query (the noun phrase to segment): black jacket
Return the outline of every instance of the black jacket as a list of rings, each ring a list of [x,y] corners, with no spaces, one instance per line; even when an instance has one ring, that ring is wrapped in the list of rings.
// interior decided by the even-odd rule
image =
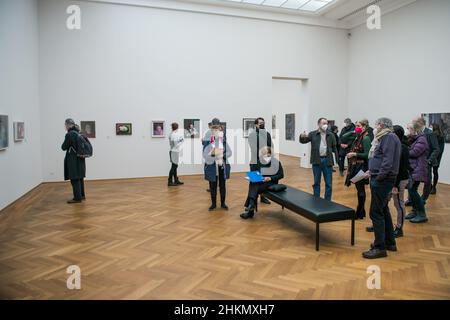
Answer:
[[[342,141],[342,137],[347,133],[355,130],[355,126],[353,123],[349,126],[347,126],[341,129],[339,136],[340,143],[344,143]],[[350,150],[350,146],[346,148],[340,148],[339,151],[339,155],[341,156],[345,156]]]
[[[311,150],[310,163],[314,165],[315,164],[321,164],[320,153],[321,134],[319,130],[311,131],[305,138],[300,135],[299,139],[300,143],[305,144],[311,142]],[[333,166],[334,164],[333,153],[337,153],[336,144],[334,134],[329,131],[326,131],[327,153],[328,166]]]
[[[85,159],[78,157],[76,153],[76,143],[79,132],[74,128],[68,130],[65,136],[65,139],[61,147],[63,151],[66,151],[64,162],[64,180],[73,180],[85,178],[86,174],[86,170]]]
[[[248,142],[250,147],[250,153],[251,151],[250,158],[251,156],[250,163],[250,171],[258,171],[260,168],[259,150],[264,147],[272,147],[273,143],[272,144],[272,139],[270,133],[265,129],[259,129],[257,128],[251,132],[248,138]]]
[[[429,164],[433,166],[437,166],[438,164],[438,159],[440,152],[439,146],[436,134],[430,129],[425,127],[424,131],[423,131],[426,137],[428,143],[429,149],[429,151],[427,159]]]
[[[396,180],[395,185],[398,188],[402,180],[408,180],[409,178],[410,167],[409,158],[409,149],[408,145],[404,142],[402,140],[401,151],[399,169]]]

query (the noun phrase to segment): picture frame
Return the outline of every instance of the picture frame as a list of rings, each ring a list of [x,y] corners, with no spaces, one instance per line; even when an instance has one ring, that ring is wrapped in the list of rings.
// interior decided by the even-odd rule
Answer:
[[[132,135],[132,123],[116,123],[116,135]]]
[[[18,121],[13,123],[14,141],[16,142],[20,142],[24,140],[25,138],[25,123],[20,121]]]
[[[290,141],[295,141],[295,113],[290,113],[292,114],[286,114],[285,117],[285,140]]]
[[[9,146],[9,119],[8,115],[0,115],[0,150],[4,150],[8,148]]]
[[[165,121],[163,120],[152,120],[151,131],[151,137],[154,138],[164,138],[165,136]]]
[[[183,120],[184,130],[184,134],[185,138],[192,138],[190,139],[200,138],[201,127],[201,123],[200,119],[185,119]]]
[[[243,118],[243,124],[242,122],[243,132],[243,136],[244,138],[248,138],[248,137],[251,132],[251,131],[255,129],[255,122],[256,118]]]
[[[94,121],[80,121],[80,132],[88,138],[96,138],[96,122]]]

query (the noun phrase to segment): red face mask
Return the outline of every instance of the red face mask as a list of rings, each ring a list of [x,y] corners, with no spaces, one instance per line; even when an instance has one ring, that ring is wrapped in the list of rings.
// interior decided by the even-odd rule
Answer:
[[[357,127],[355,129],[355,133],[357,134],[361,134],[363,130],[361,129],[363,128]]]

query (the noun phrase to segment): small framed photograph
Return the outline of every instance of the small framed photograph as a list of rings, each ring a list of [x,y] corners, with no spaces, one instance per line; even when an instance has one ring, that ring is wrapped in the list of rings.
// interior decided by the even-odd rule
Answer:
[[[15,122],[13,123],[14,135],[14,141],[17,142],[23,141],[25,138],[25,123],[23,122]]]
[[[6,115],[0,115],[0,150],[4,150],[8,148],[9,144],[9,127],[8,116]]]
[[[243,136],[244,138],[248,138],[248,137],[251,132],[251,131],[255,129],[255,122],[256,118],[243,118]]]
[[[85,135],[88,138],[96,138],[96,128],[95,121],[81,121],[80,124],[81,133]]]
[[[132,124],[130,123],[116,123],[116,135],[132,135]]]
[[[161,120],[153,120],[152,123],[152,135],[150,135],[154,138],[164,138],[165,136],[165,121]]]

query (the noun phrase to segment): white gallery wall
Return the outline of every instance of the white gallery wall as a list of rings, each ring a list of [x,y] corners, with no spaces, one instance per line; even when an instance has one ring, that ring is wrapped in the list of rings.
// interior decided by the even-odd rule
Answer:
[[[355,119],[366,117],[373,121],[378,117],[385,116],[390,117],[397,124],[405,126],[413,117],[422,113],[429,113],[450,112],[450,0],[421,0],[382,17],[382,30],[370,31],[363,25],[351,31],[352,35],[350,42],[349,63],[349,108],[348,113]],[[442,182],[450,183],[450,147],[448,143],[440,167],[440,178]]]
[[[183,118],[201,118],[204,131],[208,122],[215,116],[226,122],[229,129],[242,128],[242,118],[262,116],[270,122],[272,111],[272,76],[292,76],[309,78],[308,94],[310,98],[311,118],[324,114],[342,115],[336,110],[346,110],[348,39],[344,30],[279,23],[239,18],[100,3],[53,0],[42,0],[39,7],[40,21],[40,67],[43,174],[45,182],[62,180],[64,153],[59,149],[64,136],[63,123],[65,118],[72,117],[76,120],[95,120],[97,124],[97,138],[92,140],[96,155],[88,161],[88,179],[154,176],[165,176],[169,169],[167,139],[150,138],[150,121],[154,119],[182,123]],[[82,11],[82,30],[69,31],[65,26],[67,5],[79,4]],[[115,136],[115,122],[133,122],[133,136]],[[179,173],[202,173],[202,166],[181,165]],[[200,159],[200,140],[193,148]],[[234,170],[246,170],[248,165],[234,166]]]
[[[0,115],[9,115],[9,148],[0,152],[0,210],[42,182],[41,150],[40,135],[39,100],[38,75],[38,27],[37,2],[33,0],[1,0],[0,5]],[[21,121],[25,122],[26,139],[21,142],[14,142],[13,131],[13,121]]]

